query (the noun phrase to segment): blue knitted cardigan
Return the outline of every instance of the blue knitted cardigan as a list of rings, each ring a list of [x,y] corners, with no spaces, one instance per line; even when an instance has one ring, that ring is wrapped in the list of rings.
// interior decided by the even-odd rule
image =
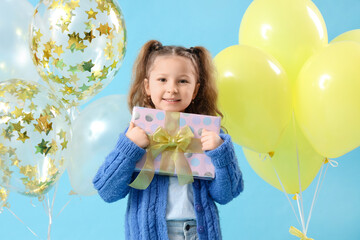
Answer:
[[[151,183],[147,189],[143,190],[133,189],[127,185],[134,180],[138,173],[133,173],[137,160],[138,162],[147,151],[139,147],[123,134],[121,134],[114,149],[106,158],[93,180],[94,186],[104,201],[109,202],[113,202],[123,198],[129,194],[126,215],[125,231],[126,239],[133,240],[168,240],[166,218],[167,195],[169,183],[169,177],[160,175],[155,175]],[[210,151],[205,151],[205,154],[210,157],[215,168],[215,180],[204,180],[194,179],[193,186],[194,204],[197,226],[197,232],[200,240],[215,240],[222,239],[219,221],[218,211],[215,202],[224,205],[240,194],[243,189],[243,183],[242,174],[239,168],[230,136],[221,132],[220,137],[225,141],[217,148]]]

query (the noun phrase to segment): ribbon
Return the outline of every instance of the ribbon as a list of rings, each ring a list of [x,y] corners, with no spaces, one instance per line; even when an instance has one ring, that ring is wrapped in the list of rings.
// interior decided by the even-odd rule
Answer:
[[[300,238],[300,240],[315,240],[311,238],[309,238],[305,235],[307,234],[302,233],[301,231],[296,228],[292,226],[291,226],[289,230],[289,233],[295,236]]]
[[[179,130],[179,126],[180,112],[165,112],[165,127],[158,127],[153,134],[149,135],[150,144],[148,145],[145,164],[136,178],[129,186],[134,188],[143,190],[147,188],[151,182],[154,176],[154,161],[157,156],[162,153],[161,158],[159,174],[164,174],[169,175],[174,174],[175,170],[178,177],[179,184],[183,185],[194,182],[191,169],[184,155],[185,152],[198,153],[202,153],[202,146],[200,140],[195,138],[189,126],[185,126]]]
[[[338,162],[334,160],[328,159],[330,158],[325,158],[324,163],[325,164],[329,163],[332,167],[338,167]]]

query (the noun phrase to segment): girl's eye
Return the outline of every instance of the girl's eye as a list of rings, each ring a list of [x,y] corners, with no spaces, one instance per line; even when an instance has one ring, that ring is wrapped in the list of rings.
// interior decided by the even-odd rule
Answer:
[[[183,79],[178,81],[181,83],[187,83],[189,82],[185,79]]]
[[[166,79],[164,78],[160,78],[159,81],[162,82],[166,82]]]

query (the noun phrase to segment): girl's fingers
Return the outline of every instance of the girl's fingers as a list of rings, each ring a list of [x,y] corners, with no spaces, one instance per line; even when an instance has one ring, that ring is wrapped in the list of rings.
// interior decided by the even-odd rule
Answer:
[[[136,125],[132,122],[130,122],[129,130],[133,129],[135,126]]]
[[[212,137],[210,136],[204,136],[202,137],[201,138],[201,142],[203,143],[207,141]]]

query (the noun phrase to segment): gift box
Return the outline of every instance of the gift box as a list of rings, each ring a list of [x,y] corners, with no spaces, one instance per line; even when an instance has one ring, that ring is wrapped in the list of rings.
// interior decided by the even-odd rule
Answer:
[[[156,174],[161,174],[173,176],[177,176],[181,167],[176,168],[177,164],[182,161],[187,160],[183,165],[187,165],[190,169],[190,173],[191,177],[209,180],[215,178],[215,170],[210,158],[202,152],[200,139],[201,133],[204,128],[210,131],[213,131],[219,134],[220,130],[220,117],[186,113],[178,112],[168,112],[161,110],[139,107],[133,107],[132,121],[137,126],[143,129],[148,135],[150,140],[150,144],[147,149],[147,152],[141,160],[136,165],[135,171],[143,172],[144,174],[153,172]],[[185,135],[190,136],[188,139],[189,144],[179,150],[175,147],[184,143],[174,143],[183,140]],[[147,164],[148,155],[152,153],[148,151],[155,148],[152,161],[150,168]],[[162,144],[166,146],[157,145],[160,140],[153,140],[156,138],[165,139]]]

